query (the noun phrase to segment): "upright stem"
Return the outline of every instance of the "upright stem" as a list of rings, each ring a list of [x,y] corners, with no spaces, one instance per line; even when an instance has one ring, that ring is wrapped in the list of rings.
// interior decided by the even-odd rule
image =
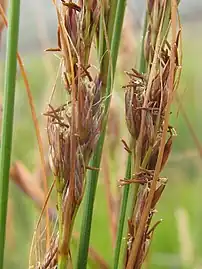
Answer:
[[[143,30],[141,44],[140,60],[139,67],[139,72],[142,73],[146,73],[147,69],[146,58],[145,60],[144,51],[144,47],[146,32],[147,30],[148,16],[147,12],[145,12],[145,16]]]
[[[111,93],[113,85],[116,65],[120,40],[123,21],[125,10],[126,0],[119,0],[117,4],[115,20],[113,28],[112,40],[111,47],[111,54],[109,58],[109,67],[107,81],[107,87],[105,93],[106,98],[105,105],[105,117],[103,121],[103,130],[99,140],[92,160],[91,165],[98,168],[100,167],[101,158],[105,135],[108,116],[108,111],[111,99]],[[80,239],[78,256],[77,265],[77,269],[81,268],[85,269],[87,264],[88,252],[90,237],[92,219],[94,203],[97,184],[99,172],[94,170],[89,172],[89,176],[87,180],[87,187],[86,194],[84,202],[84,211],[82,223]]]
[[[117,7],[117,0],[111,0],[110,5],[110,9],[108,10],[107,11],[105,6],[102,7],[103,11],[101,12],[100,21],[100,25],[99,32],[100,30],[99,42],[99,50],[100,70],[100,78],[102,82],[102,94],[106,96],[106,91],[107,83],[110,58],[111,45],[113,36],[114,25]]]
[[[125,220],[126,211],[127,207],[127,203],[129,194],[129,188],[130,184],[127,184],[124,188],[123,192],[123,196],[121,202],[121,206],[119,218],[118,225],[117,235],[115,248],[114,261],[113,268],[116,269],[118,268],[120,255],[122,239],[123,239],[123,232]],[[131,179],[131,160],[132,162],[131,154],[129,154],[127,164],[127,168],[125,178],[127,179]]]
[[[5,240],[6,227],[7,205],[8,201],[9,181],[9,174],[11,154],[12,143],[13,123],[14,106],[15,92],[16,70],[17,60],[16,58],[18,42],[19,23],[20,11],[20,0],[11,0],[9,10],[8,36],[7,41],[7,47],[6,60],[5,73],[4,96],[4,109],[2,127],[2,133],[0,153],[0,217],[0,229],[1,233],[0,240],[0,269],[3,269],[4,256]]]

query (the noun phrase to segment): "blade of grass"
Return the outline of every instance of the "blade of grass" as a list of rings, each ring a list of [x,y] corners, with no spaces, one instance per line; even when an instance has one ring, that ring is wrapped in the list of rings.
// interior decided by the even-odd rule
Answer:
[[[0,0],[0,4],[1,8],[4,10],[5,13],[7,9],[7,0]],[[1,44],[2,34],[3,30],[5,26],[3,21],[1,19],[0,21],[0,42]]]
[[[122,240],[123,236],[123,232],[125,220],[126,211],[127,207],[127,203],[129,194],[129,190],[130,184],[128,184],[124,187],[123,196],[121,202],[120,216],[119,217],[117,235],[115,248],[114,261],[113,268],[116,269],[118,268],[120,253]],[[131,177],[131,163],[132,159],[131,154],[129,154],[127,164],[127,168],[125,177],[126,179],[130,179]]]
[[[99,41],[99,45],[98,49],[100,64],[100,76],[102,83],[102,90],[103,94],[106,94],[105,89],[106,91],[108,75],[110,58],[110,54],[109,52],[111,48],[110,47],[112,43],[113,34],[115,18],[116,14],[117,6],[117,0],[111,0],[110,3],[110,10],[106,11],[105,3],[103,1],[102,6],[102,10],[100,18],[100,25],[99,32],[100,30]],[[108,16],[107,17],[107,13],[109,12]]]
[[[116,217],[115,202],[115,198],[112,192],[112,188],[110,178],[111,180],[110,173],[110,161],[109,159],[110,147],[108,151],[107,149],[109,146],[110,145],[105,145],[103,151],[103,158],[102,160],[103,174],[104,190],[107,204],[107,208],[108,218],[107,220],[109,225],[110,234],[111,242],[110,242],[113,248],[115,246],[116,232]]]
[[[146,32],[147,28],[148,18],[147,12],[146,11],[144,22],[143,30],[143,34],[141,44],[140,59],[139,68],[139,72],[141,73],[145,73],[147,69],[146,58],[145,60],[144,51],[144,47]]]
[[[106,95],[105,108],[105,118],[103,122],[103,130],[91,162],[91,166],[99,168],[100,166],[101,159],[106,129],[108,115],[108,111],[110,103],[111,98],[110,97],[112,89],[114,78],[119,46],[120,42],[121,32],[125,10],[126,0],[118,0],[117,7],[113,32],[112,38],[111,51],[111,58],[112,62],[111,66],[109,65],[107,84],[106,92],[105,97]],[[90,237],[92,219],[94,203],[97,184],[99,173],[99,171],[93,170],[89,172],[86,189],[86,194],[84,198],[84,210],[82,222],[81,233],[80,238],[78,255],[77,264],[76,268],[83,268],[85,269],[87,264],[88,252]]]
[[[77,269],[82,268],[86,268],[88,256],[88,251],[90,238],[91,228],[92,219],[94,203],[97,184],[98,176],[99,175],[98,171],[94,170],[93,170],[89,172],[87,181],[86,192],[84,199],[84,210],[82,222],[78,253],[77,264]],[[99,140],[98,144],[96,148],[96,152],[102,153],[102,147],[104,143],[105,130],[104,130]],[[101,156],[97,155],[99,154],[95,154],[94,155],[91,162],[91,166],[98,167],[100,166]]]
[[[2,126],[2,139],[0,153],[0,195],[0,223],[1,227],[0,246],[0,268],[3,269],[4,252],[5,242],[5,232],[6,226],[7,206],[8,201],[9,181],[9,174],[11,154],[12,142],[13,124],[14,106],[15,92],[16,74],[17,58],[16,58],[18,42],[19,25],[20,9],[20,0],[11,0],[10,4],[9,13],[9,22],[7,44],[6,62],[5,71],[4,94],[4,108]]]
[[[18,51],[17,54],[17,58],[22,77],[24,81],[26,91],[31,111],[32,118],[35,129],[38,146],[40,157],[42,177],[45,196],[47,196],[48,192],[48,186],[46,173],[46,169],[45,156],[43,148],[42,137],[41,137],[39,124],[37,118],[36,111],[32,96],[31,90],[28,79],[25,69],[24,64],[20,55]],[[48,248],[50,241],[50,231],[49,227],[50,227],[48,210],[48,206],[47,204],[46,213],[46,224],[47,230],[46,234],[47,240],[46,239],[47,245],[46,243],[47,248]],[[1,5],[0,6],[0,12],[5,26],[8,27],[8,24],[6,16],[4,11]],[[45,200],[44,203],[46,202]]]

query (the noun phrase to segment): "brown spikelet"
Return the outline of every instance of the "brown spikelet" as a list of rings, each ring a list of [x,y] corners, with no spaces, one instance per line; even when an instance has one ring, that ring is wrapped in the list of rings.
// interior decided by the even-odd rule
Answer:
[[[151,206],[152,209],[154,209],[161,196],[164,189],[166,185],[167,181],[167,179],[163,178],[165,179],[160,179],[158,185],[160,186],[157,186],[156,191],[155,191]]]
[[[146,81],[144,77],[135,70],[133,69],[131,73],[127,73],[130,79],[128,85],[124,86],[125,92],[125,109],[126,121],[128,129],[130,133],[133,137],[138,138],[140,128],[141,114],[141,110],[138,108],[142,108],[143,104],[144,97],[146,85]]]
[[[167,161],[171,151],[172,147],[172,141],[173,139],[171,135],[165,145],[163,156],[162,162],[161,165],[161,170],[163,169]]]

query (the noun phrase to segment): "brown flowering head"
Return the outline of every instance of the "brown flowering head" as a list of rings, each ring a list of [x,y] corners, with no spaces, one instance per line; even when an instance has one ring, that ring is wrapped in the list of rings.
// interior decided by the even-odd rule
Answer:
[[[66,106],[65,105],[55,109],[51,106],[50,105],[49,110],[46,114],[48,117],[48,121],[47,128],[50,148],[49,146],[49,163],[54,175],[59,178],[63,179],[67,177],[65,175],[69,173],[70,169],[68,162],[70,150],[70,125],[66,110]]]
[[[101,82],[97,78],[93,81],[89,81],[89,77],[84,77],[81,83],[81,87],[78,96],[78,108],[77,127],[79,139],[79,143],[82,149],[84,158],[86,164],[88,163],[92,152],[96,145],[100,134],[101,128],[101,123],[103,112],[103,104],[101,98]]]
[[[161,197],[162,194],[165,188],[167,182],[167,178],[159,178],[159,182],[158,180],[156,188],[152,202],[151,207],[153,209],[155,208],[157,203]]]
[[[66,30],[74,46],[76,46],[77,42],[78,37],[79,39],[78,32],[78,27],[77,23],[79,15],[79,14],[81,11],[81,7],[72,2],[68,3],[67,3],[63,0],[62,0],[63,6],[64,21]]]
[[[72,104],[70,103],[59,108],[53,108],[51,105],[47,113],[48,119],[48,132],[50,148],[49,157],[50,165],[55,176],[61,179],[66,187],[69,186],[71,170],[71,158],[70,149],[71,139],[76,139],[75,140],[75,170],[74,174],[75,182],[75,197],[77,201],[81,197],[83,186],[86,167],[87,166],[93,151],[98,141],[101,130],[101,124],[103,112],[103,107],[100,90],[101,90],[101,83],[97,78],[93,81],[89,80],[88,75],[80,78],[78,94],[75,105],[75,116],[74,120],[75,124],[75,136],[72,138],[71,134],[72,134],[73,123],[72,118]]]
[[[129,77],[129,81],[128,85],[124,86],[125,92],[125,109],[126,121],[128,129],[133,138],[136,139],[138,138],[140,130],[141,118],[141,110],[143,106],[144,98],[146,87],[146,82],[145,77],[133,69],[131,73],[126,73]]]
[[[66,88],[69,92],[73,81],[76,77],[75,83],[78,84],[78,77],[80,76],[81,66],[85,69],[88,69],[88,64],[91,47],[92,47],[93,39],[99,21],[100,9],[100,4],[96,1],[91,1],[85,2],[81,1],[77,4],[73,2],[69,2],[62,0],[62,6],[58,13],[58,45],[62,55],[63,59],[63,70],[62,74]]]
[[[77,200],[80,200],[82,193],[83,187],[86,168],[92,155],[92,153],[96,145],[100,135],[101,129],[101,124],[103,112],[103,102],[102,104],[100,89],[101,91],[101,84],[99,80],[89,81],[89,77],[83,77],[81,83],[81,87],[78,94],[78,99],[76,105],[77,109],[76,118],[76,129],[78,138],[78,142],[76,152],[75,180],[75,188],[76,192],[75,196]]]

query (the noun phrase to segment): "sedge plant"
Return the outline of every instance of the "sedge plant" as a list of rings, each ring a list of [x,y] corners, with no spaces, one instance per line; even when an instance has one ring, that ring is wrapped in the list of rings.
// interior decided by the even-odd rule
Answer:
[[[121,253],[122,239],[123,239],[125,222],[127,207],[129,194],[130,188],[130,184],[125,184],[125,186],[122,186],[122,190],[123,189],[119,215],[117,232],[115,248],[114,252],[113,269],[118,268],[120,260]],[[141,46],[140,59],[139,72],[141,73],[145,73],[146,71],[146,63],[144,55],[144,44],[147,26],[147,15],[146,13],[145,18],[143,33],[143,36]],[[129,146],[125,145],[125,149],[128,153],[127,166],[125,174],[125,180],[131,179],[131,171],[132,153],[128,147]]]
[[[58,21],[58,48],[47,50],[57,52],[61,55],[62,66],[61,75],[63,79],[63,90],[65,98],[64,102],[56,106],[54,102],[54,95],[52,94],[50,103],[48,109],[45,114],[47,117],[47,127],[49,143],[49,161],[54,177],[57,194],[58,226],[58,232],[52,238],[50,245],[45,254],[40,260],[37,260],[37,268],[51,268],[57,265],[59,269],[64,269],[72,265],[70,245],[75,218],[85,190],[85,183],[86,171],[90,170],[94,176],[89,182],[97,181],[99,166],[104,138],[111,92],[113,82],[122,24],[125,5],[121,9],[122,1],[117,5],[118,17],[114,15],[116,11],[116,1],[111,1],[106,5],[99,1],[79,1],[78,3],[63,1],[59,4],[54,0]],[[100,69],[94,77],[91,73],[91,65],[89,60],[92,44],[97,35],[98,53],[100,56]],[[78,256],[78,268],[85,268],[88,250],[90,231],[85,245],[84,256]],[[98,140],[99,140],[91,165],[89,162]],[[115,18],[120,20],[121,24],[116,23],[115,31],[113,27]],[[91,192],[90,198],[93,206],[93,196]],[[91,207],[91,217],[88,219],[91,221],[93,207]],[[108,28],[105,19],[109,17],[108,24]],[[90,207],[84,208],[90,212]],[[114,38],[114,30],[116,34]]]
[[[7,50],[6,59],[4,93],[4,103],[3,105],[4,109],[2,123],[1,145],[0,152],[0,228],[1,232],[0,241],[0,268],[4,269],[3,268],[4,255],[5,239],[6,224],[7,208],[9,185],[9,174],[11,154],[12,143],[13,123],[15,93],[16,70],[17,62],[16,54],[17,56],[18,38],[19,28],[20,6],[20,0],[11,0],[9,8],[9,23],[7,43]]]
[[[125,92],[125,113],[127,126],[133,141],[131,151],[133,156],[132,175],[131,179],[127,181],[123,180],[123,184],[132,184],[129,208],[130,206],[128,225],[127,243],[124,260],[124,268],[141,268],[149,250],[154,231],[159,222],[152,224],[152,218],[156,211],[156,205],[161,196],[167,182],[167,178],[160,177],[160,174],[168,159],[172,146],[173,136],[175,132],[174,128],[169,125],[169,118],[171,106],[178,83],[181,66],[179,59],[180,52],[179,43],[181,31],[178,30],[177,17],[177,1],[148,1],[147,6],[147,29],[144,41],[144,55],[146,62],[146,68],[145,73],[141,73],[134,69],[130,72],[127,72],[129,79],[128,85],[124,86]],[[169,38],[169,29],[171,33],[171,42]]]
[[[93,40],[99,20],[100,12],[100,6],[97,1],[85,2],[80,1],[79,4],[62,1],[60,5],[55,4],[58,20],[58,47],[53,51],[59,51],[62,58],[62,76],[64,84],[64,92],[66,96],[66,100],[57,107],[53,104],[50,104],[46,115],[48,119],[47,124],[48,135],[50,148],[49,153],[49,161],[55,178],[57,194],[58,222],[59,222],[58,235],[54,238],[50,248],[47,252],[41,266],[45,266],[47,263],[52,265],[57,264],[59,269],[64,269],[71,264],[70,247],[70,243],[75,217],[83,195],[85,183],[85,175],[87,169],[94,169],[87,166],[100,134],[102,117],[103,117],[103,103],[101,97],[101,82],[98,74],[93,78],[90,71],[89,57]],[[49,254],[54,252],[54,256]]]
[[[48,50],[58,54],[61,59],[61,70],[62,84],[61,89],[64,99],[57,104],[57,88],[53,92],[46,112],[49,149],[49,162],[54,178],[55,189],[57,194],[57,205],[58,225],[55,232],[51,237],[51,242],[42,249],[35,263],[33,268],[56,268],[61,269],[74,268],[74,260],[71,254],[71,242],[75,220],[79,208],[84,196],[84,210],[78,246],[78,253],[75,268],[87,268],[90,236],[94,204],[110,103],[114,80],[126,0],[90,1],[69,1],[61,0],[59,4],[54,1],[58,22],[58,48]],[[153,1],[148,0],[139,71],[133,69],[127,73],[129,80],[127,85],[123,87],[125,92],[125,115],[128,130],[131,136],[130,148],[125,143],[125,148],[129,154],[125,180],[120,181],[124,188],[120,212],[113,268],[142,268],[150,246],[154,231],[159,222],[152,224],[152,218],[156,211],[156,205],[161,196],[167,182],[167,178],[162,178],[160,174],[168,159],[171,150],[173,138],[175,131],[169,124],[170,107],[177,87],[181,68],[179,43],[181,33],[177,20],[177,0]],[[92,45],[96,41],[99,66],[96,72],[92,72],[90,56]],[[121,252],[124,223],[127,229],[125,250]],[[129,219],[125,219],[127,206]],[[124,264],[120,264],[120,255],[124,260]]]
[[[51,268],[56,266],[60,269],[72,267],[71,251],[70,246],[74,221],[85,192],[84,208],[76,267],[83,268],[87,266],[92,217],[95,197],[109,108],[113,85],[126,1],[122,0],[116,0],[104,2],[94,1],[79,1],[78,3],[62,1],[60,5],[55,2],[58,21],[58,48],[49,50],[60,53],[62,63],[61,75],[63,79],[64,102],[56,106],[53,100],[53,94],[46,114],[49,143],[49,162],[54,175],[57,194],[58,226],[58,232],[52,238],[51,244],[42,260],[38,261],[38,268]],[[147,1],[147,7],[140,65],[140,73],[134,69],[127,73],[129,81],[125,88],[125,110],[127,127],[131,135],[131,146],[127,148],[129,155],[126,175],[126,179],[121,182],[125,189],[120,214],[120,220],[115,251],[114,268],[118,268],[128,196],[129,196],[128,210],[129,214],[127,240],[124,256],[124,268],[141,268],[149,249],[151,239],[158,222],[152,226],[152,217],[155,212],[155,207],[165,187],[167,179],[160,177],[160,173],[164,166],[171,150],[174,130],[168,123],[170,107],[178,82],[178,75],[180,69],[179,50],[180,31],[177,30],[177,1]],[[94,77],[91,73],[90,55],[92,44],[97,37],[97,50],[100,63],[99,70]],[[172,40],[168,39],[171,28]]]

